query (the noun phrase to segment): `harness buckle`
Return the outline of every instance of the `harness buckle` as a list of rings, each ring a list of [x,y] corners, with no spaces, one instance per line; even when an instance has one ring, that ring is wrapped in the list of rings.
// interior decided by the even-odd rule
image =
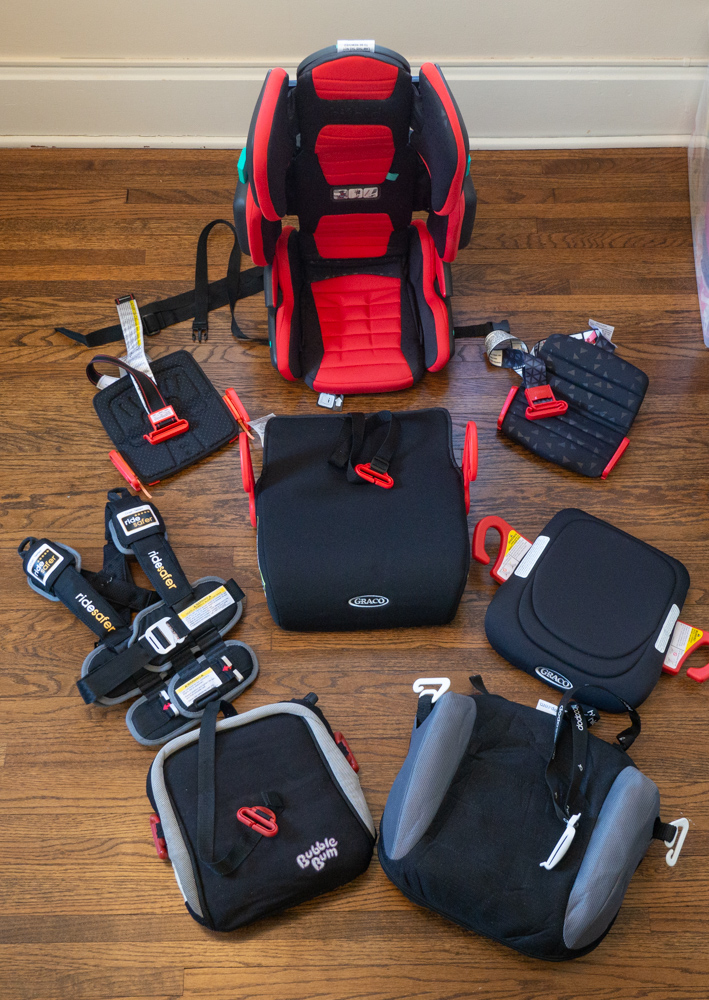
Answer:
[[[276,814],[269,808],[262,806],[255,806],[253,807],[241,807],[237,812],[237,819],[246,826],[265,837],[272,838],[278,833],[278,825],[276,821]]]
[[[343,753],[347,761],[350,765],[355,773],[359,772],[360,768],[358,763],[352,752],[347,740],[340,731],[336,731],[333,735],[336,743]]]
[[[164,838],[159,816],[153,813],[150,817],[150,823],[152,835],[157,855],[162,860],[169,860],[169,857],[165,838]]]
[[[180,637],[175,631],[170,624],[170,616],[165,617],[154,623],[147,628],[143,636],[158,654],[163,655],[173,650],[179,644],[183,643],[186,637]],[[167,645],[162,642],[160,636],[167,641]]]
[[[355,466],[355,472],[359,477],[368,482],[386,489],[391,489],[394,485],[394,479],[386,472],[381,472],[373,468],[369,462],[365,464],[360,464]]]
[[[563,414],[569,409],[566,401],[556,399],[551,386],[547,385],[536,387],[526,388],[525,393],[528,403],[525,413],[526,419],[535,420]]]
[[[186,432],[189,428],[189,421],[177,417],[174,409],[170,404],[160,409],[147,414],[153,428],[151,432],[142,436],[151,444],[157,444]]]

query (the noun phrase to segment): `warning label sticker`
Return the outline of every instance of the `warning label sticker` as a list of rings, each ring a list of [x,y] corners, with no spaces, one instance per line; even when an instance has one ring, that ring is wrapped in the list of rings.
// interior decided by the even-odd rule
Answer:
[[[175,692],[184,704],[188,708],[210,691],[222,685],[222,681],[216,673],[210,667],[203,671],[180,686],[175,688]]]
[[[179,617],[189,630],[194,630],[206,621],[235,603],[234,599],[228,592],[224,586],[220,586],[179,613]]]
[[[667,670],[674,671],[678,670],[680,662],[685,653],[698,642],[704,635],[703,631],[678,620],[674,629],[663,665]]]
[[[517,532],[512,530],[507,539],[505,555],[496,573],[501,579],[506,581],[512,574],[520,561],[524,557],[531,547],[531,543]]]

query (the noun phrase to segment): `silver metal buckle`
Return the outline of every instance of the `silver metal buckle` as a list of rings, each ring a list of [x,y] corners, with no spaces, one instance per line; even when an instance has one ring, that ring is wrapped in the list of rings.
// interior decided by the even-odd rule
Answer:
[[[143,636],[158,654],[163,655],[171,651],[179,644],[184,642],[186,637],[179,637],[173,628],[170,623],[170,616],[166,616],[148,627]],[[155,632],[157,632],[169,644],[164,644]]]

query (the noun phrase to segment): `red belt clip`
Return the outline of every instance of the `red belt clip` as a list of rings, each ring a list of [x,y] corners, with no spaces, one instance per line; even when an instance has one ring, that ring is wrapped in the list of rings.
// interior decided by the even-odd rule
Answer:
[[[259,806],[253,807],[241,807],[237,812],[237,819],[245,825],[265,837],[272,838],[278,833],[278,827],[275,814],[270,808]]]
[[[347,740],[340,731],[336,731],[333,735],[336,743],[342,750],[346,759],[356,774],[358,773],[360,768],[358,763],[352,752]]]
[[[394,479],[387,473],[378,471],[372,468],[370,463],[360,464],[355,466],[355,471],[358,476],[368,482],[379,486],[386,489],[391,489],[394,485]]]
[[[160,820],[157,814],[152,814],[150,817],[151,830],[155,847],[158,857],[162,860],[169,860],[165,838],[161,835],[162,831],[160,824]],[[158,832],[158,827],[160,827],[160,832]]]
[[[151,444],[157,444],[186,432],[190,428],[187,420],[178,418],[174,409],[170,404],[160,409],[147,414],[153,428],[151,432],[142,436]]]
[[[525,388],[525,395],[529,404],[526,409],[525,415],[528,420],[535,420],[563,414],[569,409],[566,401],[556,399],[549,384],[537,387]]]

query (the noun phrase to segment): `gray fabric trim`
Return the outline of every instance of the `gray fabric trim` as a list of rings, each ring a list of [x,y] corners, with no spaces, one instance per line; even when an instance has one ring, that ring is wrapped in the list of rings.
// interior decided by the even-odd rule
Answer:
[[[342,790],[373,837],[375,836],[375,827],[357,776],[319,718],[305,706],[292,703],[276,703],[257,708],[238,716],[217,721],[217,731],[234,728],[275,714],[289,714],[299,716],[305,720]],[[164,760],[178,750],[199,739],[199,730],[193,730],[174,739],[160,750],[153,763],[150,773],[151,788],[178,886],[185,900],[194,912],[203,917],[191,861],[179,827],[165,783],[164,774]]]
[[[126,643],[122,648],[126,648],[134,643],[138,637],[140,626],[144,618],[165,606],[165,601],[160,601],[143,609],[137,613],[132,623],[132,631]],[[115,705],[139,696],[141,690],[137,687],[118,698],[100,697],[96,702],[105,705]],[[239,620],[243,612],[243,600],[236,603],[236,609],[234,615],[224,627],[220,629],[220,635],[224,636]],[[100,646],[94,648],[83,661],[81,672],[82,679],[88,674],[90,665],[93,659],[101,650]],[[200,578],[192,585],[193,589],[204,583],[217,583],[225,586],[226,580],[216,576],[205,576]],[[171,660],[161,665],[147,664],[144,669],[157,673],[167,672],[171,667]]]
[[[169,735],[159,739],[151,740],[144,738],[137,729],[133,721],[133,716],[137,708],[147,700],[147,696],[142,696],[131,705],[126,715],[126,725],[136,741],[145,746],[157,746],[163,744],[194,727],[203,714],[204,710],[195,713],[182,711],[179,716],[173,716],[176,722],[181,718],[185,719],[185,724],[178,727]],[[254,650],[246,644],[237,640],[225,640],[226,648],[238,646],[247,649],[251,656],[253,667],[252,673],[229,694],[225,696],[225,700],[232,702],[248,687],[256,680],[259,672],[259,666]],[[168,687],[168,694],[171,700],[179,675],[175,675],[170,680]],[[199,657],[198,662],[202,661],[207,663],[206,658]]]
[[[448,692],[437,701],[431,713],[418,728],[414,728],[407,757],[395,780],[387,799],[380,830],[381,839],[386,855],[392,860],[401,859],[413,849],[430,825],[444,798],[469,742],[476,718],[477,708],[474,698]]]
[[[616,778],[604,802],[568,901],[563,928],[564,944],[571,949],[583,948],[595,941],[607,928],[618,912],[633,873],[644,856],[651,842],[655,818],[659,815],[660,803],[659,791],[653,782],[633,766],[627,766]]]

